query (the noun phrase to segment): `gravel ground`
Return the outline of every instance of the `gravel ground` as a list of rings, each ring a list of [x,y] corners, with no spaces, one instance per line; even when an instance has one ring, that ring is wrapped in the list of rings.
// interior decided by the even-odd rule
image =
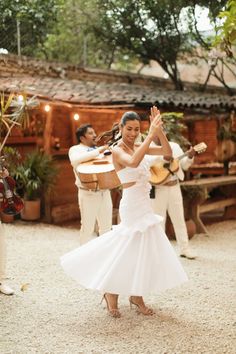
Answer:
[[[181,260],[191,280],[180,287],[155,296],[150,296],[145,300],[157,311],[154,317],[145,317],[130,309],[126,298],[122,297],[120,303],[122,318],[114,319],[107,315],[104,304],[100,305],[101,294],[86,290],[80,287],[63,273],[59,263],[59,257],[68,251],[78,246],[78,229],[71,227],[61,227],[43,224],[26,223],[19,221],[14,224],[5,225],[8,248],[8,266],[9,284],[16,289],[15,295],[11,297],[0,295],[0,354],[47,353],[67,353],[72,354],[85,353],[146,353],[164,354],[236,353],[236,287],[235,283],[236,261],[236,221],[230,221],[212,224],[209,228],[210,236],[196,235],[191,241],[193,249],[199,256],[196,261]],[[175,241],[171,244],[176,247]]]

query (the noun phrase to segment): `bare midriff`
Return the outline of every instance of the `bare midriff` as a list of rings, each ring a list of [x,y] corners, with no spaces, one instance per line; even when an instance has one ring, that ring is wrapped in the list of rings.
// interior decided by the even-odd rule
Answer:
[[[126,183],[122,184],[123,189],[125,189],[133,186],[137,183],[135,182],[129,182],[131,183]]]

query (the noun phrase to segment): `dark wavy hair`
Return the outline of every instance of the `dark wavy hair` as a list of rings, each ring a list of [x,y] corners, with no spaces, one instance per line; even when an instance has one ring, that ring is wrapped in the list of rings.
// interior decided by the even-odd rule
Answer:
[[[98,142],[103,138],[105,137],[107,140],[106,139],[106,144],[109,144],[110,146],[115,144],[119,141],[121,137],[119,123],[114,123],[111,130],[103,132],[96,138],[96,142]],[[129,112],[125,112],[121,118],[120,123],[121,127],[125,126],[128,121],[132,121],[136,120],[140,122],[141,120],[139,116],[136,112],[132,111],[127,111]]]

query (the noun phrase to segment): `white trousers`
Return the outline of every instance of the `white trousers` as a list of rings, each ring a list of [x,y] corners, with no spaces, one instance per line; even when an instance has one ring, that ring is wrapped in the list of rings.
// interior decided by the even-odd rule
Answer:
[[[6,249],[5,234],[4,227],[0,220],[0,284],[2,279],[3,280],[5,277],[6,259]]]
[[[98,192],[84,190],[79,188],[78,198],[81,217],[80,242],[81,245],[89,241],[94,233],[95,224],[97,220],[99,235],[100,235],[111,230],[112,226],[112,204],[111,195],[109,190],[101,191],[96,191]]]
[[[184,215],[183,200],[181,191],[179,183],[173,186],[155,186],[155,198],[151,200],[152,206],[155,213],[161,215],[164,219],[162,223],[163,228],[165,229],[166,219],[166,213],[168,212],[170,218],[174,229],[177,242],[181,251],[187,250],[189,241],[187,231]]]

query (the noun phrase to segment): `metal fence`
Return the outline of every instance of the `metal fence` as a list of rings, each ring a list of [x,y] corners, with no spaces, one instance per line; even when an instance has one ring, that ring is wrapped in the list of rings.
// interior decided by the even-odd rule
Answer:
[[[36,57],[42,59],[48,59],[48,53],[44,47],[44,42],[40,42],[39,38],[37,35],[37,29],[38,28],[34,27],[34,33],[32,33],[32,23],[26,21],[22,22],[16,19],[12,19],[5,23],[0,25],[0,54],[14,54],[19,56],[23,55],[31,57]],[[76,43],[77,40],[75,36],[73,40],[74,47],[71,48],[74,50],[74,55],[56,58],[54,59],[61,61],[74,63],[81,64],[85,66],[88,64],[88,51],[87,36],[83,36],[82,45]],[[92,47],[89,51],[92,52]],[[90,54],[91,56],[95,53]],[[46,37],[43,39],[46,40]],[[38,30],[40,31],[40,27]]]
[[[2,25],[0,28],[0,53],[12,53],[20,55],[22,54],[22,41],[20,27],[20,22],[16,20],[8,23],[5,23],[3,27]]]

